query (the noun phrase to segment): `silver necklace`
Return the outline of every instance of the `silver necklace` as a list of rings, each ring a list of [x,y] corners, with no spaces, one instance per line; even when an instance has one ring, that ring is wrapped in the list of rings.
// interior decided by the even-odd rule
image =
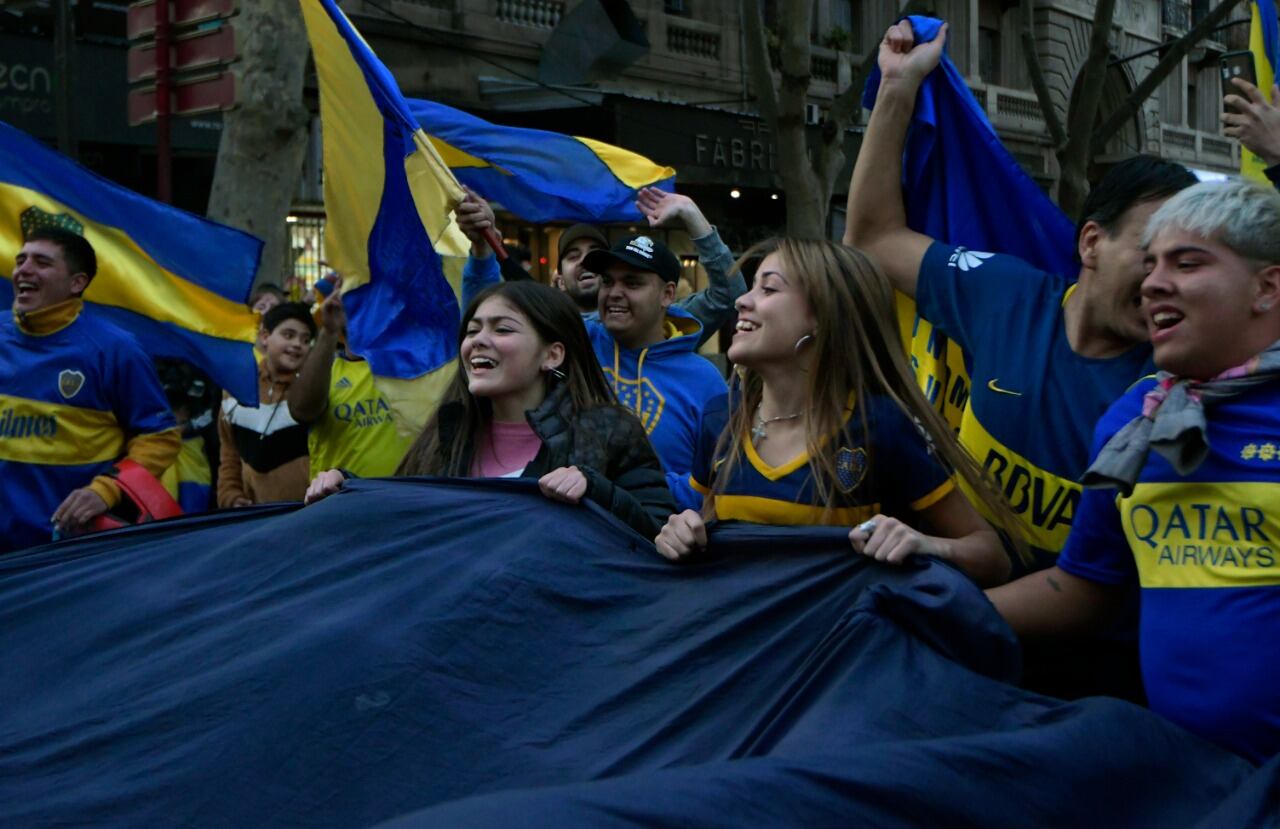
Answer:
[[[767,426],[772,423],[793,420],[800,416],[802,412],[768,418],[762,418],[759,405],[756,410],[756,423],[751,432],[752,446],[758,446],[763,440],[767,438]]]

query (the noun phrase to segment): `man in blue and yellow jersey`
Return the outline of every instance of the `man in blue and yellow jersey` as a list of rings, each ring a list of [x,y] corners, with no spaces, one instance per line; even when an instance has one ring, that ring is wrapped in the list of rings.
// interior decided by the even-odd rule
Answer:
[[[1122,601],[1125,586],[1141,588],[1140,649],[1143,674],[1151,708],[1196,733],[1262,763],[1280,752],[1280,662],[1275,657],[1280,635],[1280,194],[1252,182],[1204,182],[1173,197],[1152,218],[1146,234],[1148,275],[1143,283],[1143,306],[1160,374],[1139,384],[1110,408],[1096,429],[1094,459],[1084,479],[1086,488],[1069,540],[1056,566],[988,592],[995,605],[1023,640],[1095,630]]]
[[[962,348],[970,362],[972,390],[960,429],[961,442],[999,483],[1021,520],[1039,568],[1050,566],[1066,541],[1082,494],[1078,481],[1087,463],[1091,430],[1108,405],[1151,370],[1151,350],[1139,306],[1143,272],[1140,238],[1145,221],[1165,199],[1196,181],[1182,166],[1148,157],[1136,157],[1114,167],[1088,195],[1077,230],[1078,274],[1048,274],[1017,258],[969,250],[929,238],[908,228],[902,194],[902,157],[907,130],[921,83],[940,61],[944,36],[916,46],[909,20],[891,27],[880,47],[881,85],[851,180],[845,241],[873,255],[898,290],[916,299],[920,315]]]
[[[345,348],[346,317],[341,298],[341,277],[333,277],[333,285],[321,307],[321,325],[314,345],[287,395],[288,408],[294,420],[309,425],[308,444],[311,469],[315,472],[330,469],[341,469],[361,477],[385,477],[393,474],[415,436],[402,434],[394,420],[387,398],[376,387],[368,362],[348,353]]]
[[[130,335],[85,311],[81,296],[98,270],[93,248],[81,235],[62,226],[50,225],[28,229],[12,275],[14,298],[12,317],[0,323],[0,486],[6,506],[0,513],[0,551],[14,550],[50,541],[56,534],[74,534],[121,501],[121,491],[109,473],[113,463],[125,456],[158,477],[172,464],[179,450],[180,435],[151,362]]]

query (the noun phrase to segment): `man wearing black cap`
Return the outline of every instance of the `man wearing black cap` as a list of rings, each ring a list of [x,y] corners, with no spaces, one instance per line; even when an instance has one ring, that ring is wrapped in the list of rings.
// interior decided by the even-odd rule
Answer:
[[[702,325],[698,345],[703,344],[733,317],[735,300],[747,290],[742,273],[729,274],[735,264],[732,254],[694,202],[686,196],[645,187],[638,194],[636,204],[651,226],[682,226],[689,235],[708,276],[708,288],[675,301]],[[590,251],[609,249],[608,241],[599,229],[587,224],[576,224],[563,231],[557,244],[557,267],[551,283],[567,293],[581,309],[585,319],[596,319],[599,276],[583,268],[584,259]],[[469,191],[467,198],[455,209],[458,226],[472,241],[472,250],[463,272],[463,306],[477,291],[500,280],[499,270],[482,235],[485,230],[495,226],[492,209],[482,198]]]
[[[669,249],[645,234],[624,239],[609,249],[588,252],[583,263],[586,270],[600,275],[599,319],[586,321],[596,355],[621,404],[633,410],[645,428],[667,474],[668,481],[679,508],[696,508],[701,500],[687,485],[701,415],[709,401],[726,392],[726,384],[716,368],[696,353],[703,326],[685,310],[672,304],[681,268],[679,260]]]

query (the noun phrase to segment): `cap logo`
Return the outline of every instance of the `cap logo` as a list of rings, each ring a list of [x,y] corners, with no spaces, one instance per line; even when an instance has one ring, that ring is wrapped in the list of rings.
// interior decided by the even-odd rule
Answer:
[[[627,244],[626,249],[640,255],[648,259],[654,259],[654,242],[650,237],[644,236],[639,236]]]

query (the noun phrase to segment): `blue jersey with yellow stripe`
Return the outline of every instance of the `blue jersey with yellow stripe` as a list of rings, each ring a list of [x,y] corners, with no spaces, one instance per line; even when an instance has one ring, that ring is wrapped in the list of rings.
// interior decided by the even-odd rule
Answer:
[[[1139,346],[1115,358],[1097,359],[1077,355],[1068,341],[1062,307],[1075,283],[1039,270],[1018,258],[933,243],[921,264],[916,297],[921,315],[962,347],[968,358],[972,383],[960,429],[960,440],[981,465],[994,476],[1023,525],[1039,567],[1049,566],[1066,542],[1082,495],[1078,481],[1087,467],[1090,436],[1100,416],[1139,379],[1154,371],[1149,345]]]
[[[1163,457],[1151,452],[1131,496],[1118,498],[1113,490],[1086,490],[1071,537],[1057,564],[1065,571],[1081,578],[1108,584],[1137,584],[1141,587],[1140,652],[1145,686],[1152,709],[1198,734],[1260,762],[1280,751],[1280,380],[1211,406],[1207,409],[1209,457],[1192,475],[1180,477]],[[1094,452],[1141,411],[1143,395],[1153,387],[1154,380],[1143,382],[1113,406],[1098,425]]]
[[[127,441],[134,436],[172,429],[176,423],[150,360],[130,335],[84,310],[67,326],[43,336],[22,332],[9,314],[0,319],[0,493],[5,507],[0,512],[0,550],[14,550],[51,540],[51,515],[72,490],[88,485],[95,476],[104,473],[124,454]]]
[[[738,520],[771,525],[812,525],[853,526],[881,512],[909,521],[911,512],[927,509],[954,489],[954,481],[935,457],[923,430],[887,397],[873,393],[865,402],[866,428],[861,413],[851,409],[843,431],[829,439],[836,442],[837,481],[832,486],[836,498],[831,510],[824,509],[806,453],[775,468],[762,460],[749,440],[743,443],[743,454],[714,503],[718,520]],[[706,496],[724,462],[714,457],[719,434],[728,420],[730,397],[725,394],[710,404],[703,415],[703,430],[695,454],[689,485]]]

